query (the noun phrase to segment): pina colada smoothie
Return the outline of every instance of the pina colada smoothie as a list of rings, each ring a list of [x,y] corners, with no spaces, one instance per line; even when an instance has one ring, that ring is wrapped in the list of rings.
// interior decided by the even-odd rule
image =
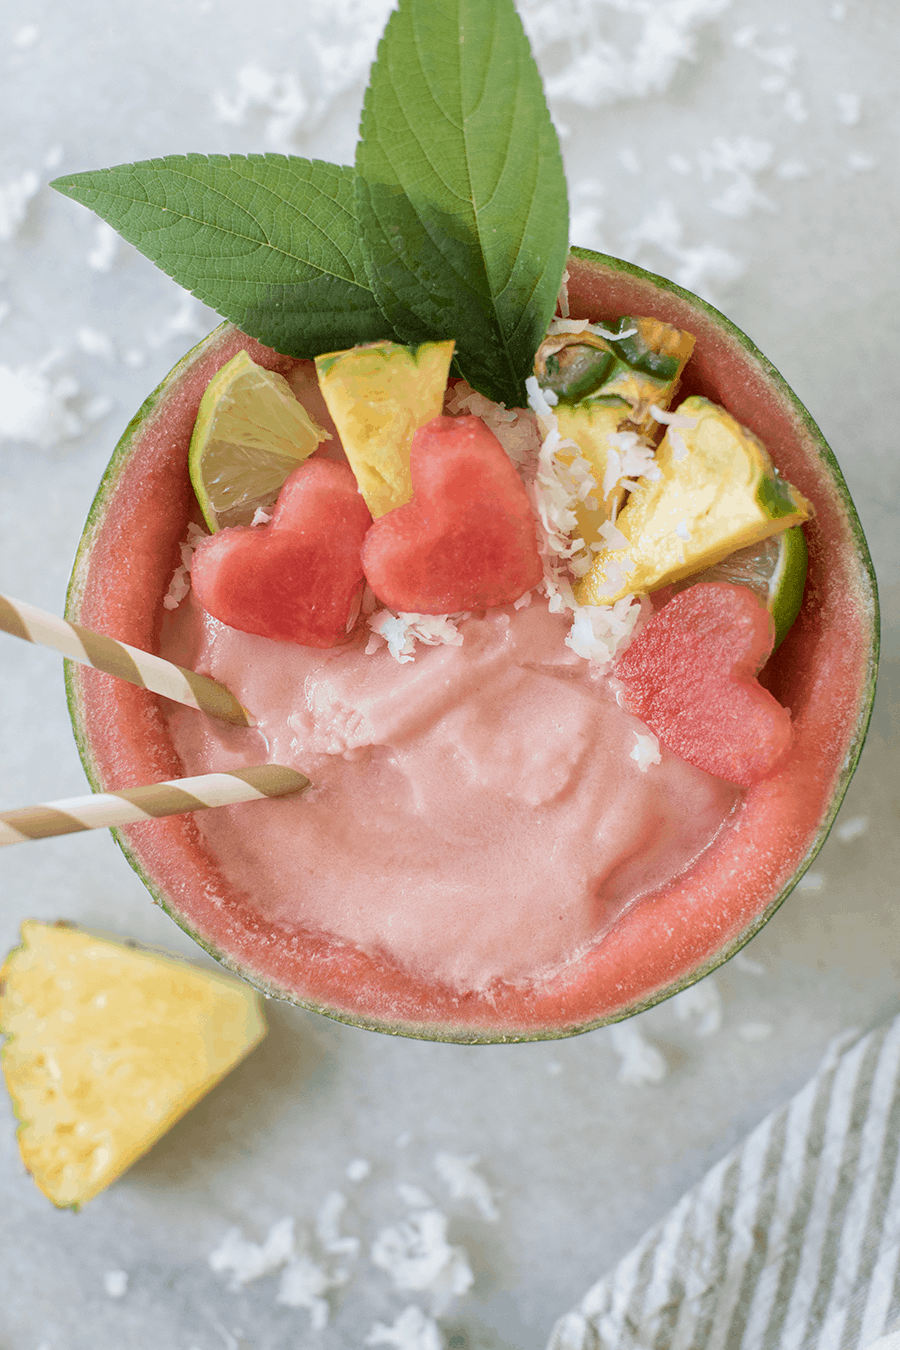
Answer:
[[[493,981],[530,982],[558,969],[603,936],[628,906],[689,866],[717,833],[740,795],[737,787],[703,772],[662,748],[659,763],[645,763],[640,750],[648,729],[617,702],[616,682],[564,645],[570,622],[536,598],[527,608],[496,608],[462,623],[463,644],[422,647],[410,663],[398,664],[385,645],[367,656],[367,632],[359,632],[348,644],[323,651],[241,633],[212,620],[193,599],[180,607],[166,637],[163,653],[223,681],[259,719],[256,732],[240,732],[176,709],[169,716],[175,745],[189,773],[237,767],[269,759],[303,770],[315,784],[301,799],[263,802],[205,813],[196,822],[221,871],[267,921],[319,930],[455,990],[486,989]]]

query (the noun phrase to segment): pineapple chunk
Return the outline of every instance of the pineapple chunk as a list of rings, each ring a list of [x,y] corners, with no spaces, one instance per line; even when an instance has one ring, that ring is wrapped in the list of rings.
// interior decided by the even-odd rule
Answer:
[[[191,966],[175,958],[97,937],[68,925],[28,921],[22,924],[23,945],[11,952],[0,974],[0,1029],[8,1038],[0,1054],[4,1076],[19,1120],[18,1140],[23,1161],[42,1192],[59,1207],[79,1207],[116,1179],[264,1038],[266,1029],[256,992],[235,979]]]
[[[315,361],[319,386],[366,504],[374,519],[409,501],[414,493],[409,466],[411,441],[416,430],[441,414],[454,344],[452,340],[407,347],[384,341],[318,356]]]
[[[811,518],[811,506],[794,487],[777,476],[768,453],[756,437],[722,409],[700,396],[691,396],[677,410],[693,425],[668,431],[657,452],[658,478],[642,477],[615,522],[629,544],[626,548],[597,550],[591,569],[576,586],[576,599],[583,605],[611,605],[626,594],[649,592],[709,568],[733,553]]]

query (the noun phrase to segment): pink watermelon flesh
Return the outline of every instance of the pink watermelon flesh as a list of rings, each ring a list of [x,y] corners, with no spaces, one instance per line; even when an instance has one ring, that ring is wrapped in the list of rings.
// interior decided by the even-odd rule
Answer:
[[[364,581],[359,552],[371,519],[349,466],[315,458],[300,465],[286,480],[269,525],[227,528],[199,544],[192,565],[192,585],[207,612],[231,627],[261,636],[323,649],[344,641],[355,620]]]
[[[768,777],[785,756],[793,740],[790,713],[755,679],[774,645],[775,631],[771,616],[749,588],[726,583],[699,583],[675,596],[649,621],[617,663],[615,673],[625,687],[625,702],[676,755],[713,775],[747,787]]]
[[[376,520],[367,535],[361,556],[369,585],[385,606],[404,612],[443,614],[474,610],[511,603],[540,582],[542,575],[532,508],[522,482],[496,437],[478,417],[438,417],[415,432],[409,464],[415,493],[411,501]]]

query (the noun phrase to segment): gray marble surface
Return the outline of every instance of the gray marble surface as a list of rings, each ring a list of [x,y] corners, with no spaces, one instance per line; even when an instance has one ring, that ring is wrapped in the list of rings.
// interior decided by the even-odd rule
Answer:
[[[191,1350],[361,1347],[376,1321],[389,1326],[410,1302],[429,1309],[428,1294],[398,1290],[369,1257],[375,1235],[410,1212],[397,1184],[420,1185],[449,1217],[449,1239],[466,1249],[476,1281],[436,1319],[452,1350],[541,1350],[556,1318],[758,1119],[805,1080],[833,1034],[890,1016],[898,1007],[898,590],[900,470],[894,410],[898,405],[897,90],[900,20],[893,0],[580,0],[524,0],[521,6],[550,89],[570,177],[574,241],[629,257],[706,295],[752,336],[809,406],[842,463],[876,558],[885,610],[883,675],[870,740],[837,826],[809,877],[746,952],[685,997],[636,1018],[650,1081],[628,1082],[620,1045],[608,1030],[556,1044],[471,1048],[396,1041],[273,1005],[269,1040],[124,1178],[79,1214],[54,1212],[21,1171],[8,1104],[0,1101],[0,1347],[4,1350]],[[6,0],[0,18],[0,590],[58,612],[83,521],[102,469],[128,417],[176,359],[215,319],[126,245],[114,247],[88,213],[45,187],[57,173],[173,152],[285,150],[349,163],[366,72],[387,6],[374,0],[337,0],[325,7],[282,0],[160,0],[143,8],[98,0]],[[21,919],[65,917],[191,954],[191,944],[156,908],[104,833],[5,850],[0,862],[0,950],[13,946]],[[50,652],[0,639],[0,796],[4,807],[81,792],[84,782],[67,721],[59,662]],[[232,1225],[257,1242],[284,1216],[310,1233],[330,1191],[347,1197],[343,1231],[362,1239],[324,1329],[311,1330],[309,1312],[277,1304],[275,1274],[233,1291],[207,1260]],[[450,1193],[434,1166],[439,1152],[475,1156],[496,1197],[496,1221]],[[36,388],[50,413],[40,434],[15,419],[8,380]],[[352,1182],[345,1169],[354,1158],[371,1163],[369,1178]]]

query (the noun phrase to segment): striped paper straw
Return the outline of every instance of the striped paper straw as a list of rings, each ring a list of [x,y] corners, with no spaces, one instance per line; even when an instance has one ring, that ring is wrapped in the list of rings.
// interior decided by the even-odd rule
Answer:
[[[59,618],[26,603],[0,595],[0,630],[28,641],[53,648],[67,657],[181,703],[242,726],[254,726],[253,718],[224,686],[213,680],[122,642]]]
[[[0,812],[0,846],[91,829],[115,827],[201,809],[300,792],[309,786],[309,779],[299,772],[280,765],[266,764],[250,768],[177,779],[130,789],[82,796]]]

